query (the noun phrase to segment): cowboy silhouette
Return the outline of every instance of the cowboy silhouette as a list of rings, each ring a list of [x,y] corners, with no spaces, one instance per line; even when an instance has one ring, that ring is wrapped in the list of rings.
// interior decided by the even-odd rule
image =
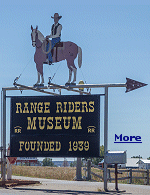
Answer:
[[[53,47],[57,44],[56,43],[60,42],[61,38],[61,34],[62,26],[60,23],[57,22],[63,17],[58,15],[60,14],[56,13],[55,13],[53,18],[52,16],[50,17],[54,19],[54,23],[51,28],[51,34],[47,36],[46,37],[47,41],[49,38],[52,38],[51,43],[51,49],[52,51]],[[52,59],[52,55],[51,51],[48,53],[48,59],[46,60],[49,65],[51,65],[53,61]],[[46,51],[48,51],[50,46],[49,41],[46,47]]]

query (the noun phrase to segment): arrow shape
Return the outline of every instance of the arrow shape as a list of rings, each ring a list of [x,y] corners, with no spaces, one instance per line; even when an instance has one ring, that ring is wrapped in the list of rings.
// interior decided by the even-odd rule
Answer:
[[[126,79],[126,93],[139,88],[142,87],[147,86],[145,85],[149,85],[138,81],[137,81],[127,78]]]

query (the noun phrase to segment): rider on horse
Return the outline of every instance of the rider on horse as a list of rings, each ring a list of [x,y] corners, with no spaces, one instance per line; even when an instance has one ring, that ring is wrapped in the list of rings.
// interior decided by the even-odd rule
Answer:
[[[54,23],[51,28],[51,34],[47,36],[46,35],[46,39],[52,38],[51,43],[51,49],[52,51],[53,47],[57,44],[56,43],[60,42],[61,35],[62,25],[57,22],[63,17],[58,15],[60,14],[56,13],[55,13],[53,18],[52,16],[50,17],[54,19]],[[50,66],[51,65],[53,61],[52,59],[52,55],[51,50],[48,54],[48,57],[47,62]],[[50,50],[49,49],[49,41],[46,48],[46,51]]]

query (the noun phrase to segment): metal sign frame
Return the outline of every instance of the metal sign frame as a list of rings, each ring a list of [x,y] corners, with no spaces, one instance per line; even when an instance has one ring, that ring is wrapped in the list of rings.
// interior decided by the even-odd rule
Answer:
[[[87,158],[92,157],[99,157],[100,153],[100,95],[62,95],[60,96],[17,96],[11,98],[11,110],[10,137],[10,156],[17,157],[85,157]]]
[[[130,79],[126,78],[126,83],[105,84],[88,84],[70,85],[68,88],[70,92],[72,90],[70,89],[79,88],[77,89],[82,88],[86,89],[93,88],[104,88],[105,91],[104,96],[105,96],[104,103],[104,190],[107,191],[107,164],[105,158],[106,160],[106,154],[108,150],[108,88],[113,87],[126,87],[126,92],[128,92],[147,85],[148,84],[143,83]],[[14,87],[2,88],[1,97],[2,95],[2,114],[3,112],[2,121],[2,127],[1,125],[2,131],[1,129],[2,133],[2,164],[1,169],[2,177],[2,181],[5,181],[6,167],[6,96],[6,91],[9,90],[21,90],[19,91],[26,90],[34,90],[33,87],[21,86],[20,84],[20,87]],[[61,88],[65,89],[66,86],[62,85],[59,85],[62,87],[56,86],[58,87],[49,84],[49,86],[41,87],[40,88],[39,92],[43,92],[40,90],[49,89],[56,89]],[[77,163],[78,161],[80,159],[77,159]],[[35,90],[38,91],[38,89]],[[81,171],[77,170],[78,171],[80,172]]]

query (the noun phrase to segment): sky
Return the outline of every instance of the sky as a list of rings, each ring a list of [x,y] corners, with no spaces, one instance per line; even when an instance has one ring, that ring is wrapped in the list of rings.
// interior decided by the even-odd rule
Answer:
[[[126,83],[126,77],[149,84],[147,86],[125,94],[125,88],[109,88],[108,94],[109,98],[108,129],[108,150],[119,151],[117,150],[127,151],[127,158],[140,155],[144,158],[150,157],[150,98],[150,70],[149,66],[150,62],[150,27],[149,23],[150,13],[150,4],[148,0],[137,1],[108,0],[104,1],[98,0],[80,0],[72,1],[68,0],[58,1],[44,0],[28,1],[6,0],[1,2],[0,11],[0,60],[1,64],[0,79],[0,87],[12,87],[14,79],[20,75],[18,83],[29,86],[33,86],[37,80],[37,75],[36,66],[34,60],[34,55],[35,49],[32,45],[31,38],[31,24],[35,28],[37,24],[39,29],[45,37],[50,34],[50,30],[53,23],[52,17],[56,12],[63,17],[60,21],[63,27],[61,38],[62,41],[72,41],[82,48],[82,68],[77,70],[77,83],[81,80],[88,84],[119,83]],[[57,84],[64,85],[68,79],[69,72],[67,66],[66,61],[62,61],[52,66],[44,65],[44,71],[45,85],[47,85],[49,76],[53,77],[53,82]],[[126,136],[141,136],[142,143],[114,143],[115,139],[115,134]],[[100,145],[104,145],[104,98],[101,98],[100,121]],[[10,138],[10,99],[7,97],[7,145],[9,142]],[[22,95],[19,91],[7,91],[8,96],[42,95],[37,92],[31,91],[23,91]],[[92,89],[92,94],[104,94],[103,88]],[[77,93],[63,91],[61,95],[72,95]],[[77,59],[75,63],[77,66]]]

